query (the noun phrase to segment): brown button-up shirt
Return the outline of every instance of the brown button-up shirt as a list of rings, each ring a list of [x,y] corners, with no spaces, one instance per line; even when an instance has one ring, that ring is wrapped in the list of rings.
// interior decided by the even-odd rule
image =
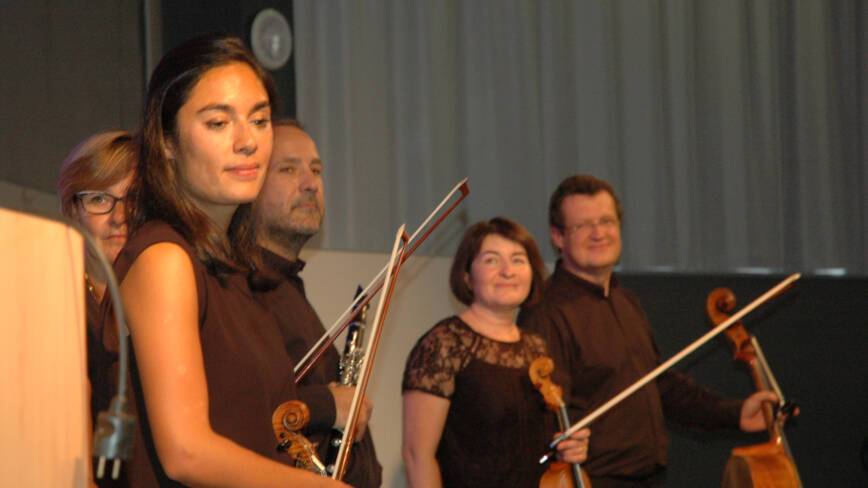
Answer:
[[[284,281],[275,288],[258,294],[259,299],[275,316],[284,338],[286,350],[294,361],[299,361],[324,333],[325,329],[316,312],[306,297],[303,281],[299,275],[305,264],[302,260],[289,261],[263,248],[263,260],[266,267],[279,274]],[[328,449],[325,440],[329,438],[336,415],[334,399],[327,385],[337,380],[339,355],[335,347],[330,347],[302,381],[298,388],[298,398],[308,405],[311,415],[310,422],[305,430],[311,441],[318,442],[318,455],[325,461]],[[381,483],[382,468],[378,462],[369,426],[362,440],[353,446],[347,471],[344,481],[358,488],[378,487]],[[348,294],[347,301],[352,297]]]
[[[570,273],[558,262],[555,272],[547,283],[544,298],[540,304],[521,314],[520,323],[547,339],[557,366],[555,378],[563,385],[571,419],[577,421],[637,381],[660,364],[659,354],[647,318],[636,297],[629,291],[619,286],[616,277],[612,279],[607,297],[603,289]],[[583,465],[592,476],[643,477],[658,471],[667,464],[667,436],[664,423],[664,416],[691,427],[707,429],[738,427],[741,401],[726,399],[696,385],[684,374],[668,371],[624,400],[593,423],[588,462]]]

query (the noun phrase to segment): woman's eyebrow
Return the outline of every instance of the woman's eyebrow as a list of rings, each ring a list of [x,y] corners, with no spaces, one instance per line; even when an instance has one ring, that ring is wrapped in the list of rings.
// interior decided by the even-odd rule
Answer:
[[[229,113],[234,113],[235,109],[231,105],[227,104],[217,103],[213,103],[204,106],[197,111],[197,114],[205,112],[214,110]],[[267,101],[262,101],[253,106],[249,113],[251,114],[256,112],[270,107],[270,103],[266,100]]]
[[[234,112],[233,108],[227,104],[212,103],[214,104],[209,104],[199,109],[196,114],[199,114],[208,111],[216,110],[217,111],[225,112],[229,113]]]

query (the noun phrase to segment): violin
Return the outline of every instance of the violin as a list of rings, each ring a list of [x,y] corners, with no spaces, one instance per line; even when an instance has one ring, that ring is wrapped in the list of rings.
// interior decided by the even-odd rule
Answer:
[[[310,422],[310,412],[305,403],[298,400],[290,400],[279,405],[272,414],[272,426],[278,441],[277,450],[288,453],[294,466],[311,471],[325,477],[341,480],[345,475],[356,429],[363,396],[369,381],[375,356],[389,305],[395,289],[395,285],[408,238],[404,230],[405,226],[401,225],[397,232],[388,264],[384,285],[384,295],[378,305],[371,337],[367,353],[362,360],[358,374],[358,383],[352,399],[345,428],[341,436],[333,467],[330,469],[317,457],[316,446],[299,432]]]
[[[272,426],[278,441],[278,450],[286,451],[298,466],[341,481],[346,471],[365,391],[369,381],[388,307],[395,289],[396,279],[401,266],[440,224],[470,193],[466,178],[457,184],[411,236],[407,236],[404,224],[397,231],[389,261],[376,277],[362,291],[340,317],[310,349],[294,367],[295,383],[299,383],[328,349],[343,330],[349,326],[357,311],[365,307],[380,290],[385,291],[378,305],[366,353],[360,351],[361,361],[354,365],[352,374],[357,384],[351,403],[345,428],[341,436],[330,441],[338,447],[333,463],[327,467],[318,459],[314,445],[298,432],[309,422],[309,411],[302,401],[289,401],[278,406],[272,417]]]
[[[295,466],[337,480],[343,479],[349,458],[362,404],[361,400],[367,387],[371,372],[371,366],[376,352],[389,303],[395,290],[396,279],[401,268],[401,258],[406,248],[407,236],[402,225],[398,230],[389,260],[384,287],[385,292],[377,308],[377,314],[374,319],[374,328],[367,355],[363,358],[358,373],[358,382],[347,418],[347,423],[341,436],[334,464],[330,469],[317,457],[316,446],[300,433],[310,421],[310,411],[304,401],[292,400],[279,404],[271,415],[271,426],[277,439],[277,450],[287,453]]]
[[[288,454],[295,467],[314,472],[323,476],[327,475],[326,467],[318,457],[315,446],[300,432],[310,422],[310,413],[306,404],[298,400],[292,400],[283,403],[276,408],[272,417],[272,426],[278,441],[277,449]]]
[[[550,357],[540,356],[533,361],[529,368],[529,375],[532,383],[543,397],[547,407],[557,415],[560,430],[564,431],[570,424],[566,406],[562,399],[562,388],[550,380],[550,376],[554,369],[554,362]],[[542,476],[539,484],[540,488],[591,488],[591,483],[587,476],[578,463],[572,464],[556,461],[550,463],[549,469]]]
[[[765,403],[762,407],[770,441],[754,445],[734,448],[725,468],[722,487],[786,488],[803,486],[783,431],[783,424],[787,415],[776,415],[771,405]],[[758,341],[746,329],[739,320],[724,331],[734,353],[734,359],[747,365],[757,390],[771,390],[776,393],[781,403],[783,412],[790,412],[796,410],[792,404],[787,404],[761,349]],[[725,288],[717,288],[709,293],[706,303],[706,311],[713,324],[719,324],[729,319],[729,313],[735,308],[736,300],[732,290]]]

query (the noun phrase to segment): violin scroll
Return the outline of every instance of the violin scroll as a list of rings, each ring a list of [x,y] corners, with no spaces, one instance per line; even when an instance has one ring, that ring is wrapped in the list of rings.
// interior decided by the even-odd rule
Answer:
[[[551,374],[554,370],[554,362],[549,356],[542,356],[535,359],[529,366],[529,376],[533,385],[541,394],[548,408],[556,413],[563,406],[562,394],[562,388],[551,381]]]
[[[540,356],[531,363],[528,370],[529,377],[533,385],[541,394],[548,409],[556,413],[561,430],[565,430],[569,424],[567,410],[562,398],[562,388],[551,380],[551,375],[555,367],[554,362],[549,356]],[[553,462],[541,478],[539,484],[540,488],[591,488],[590,481],[585,472],[581,470],[578,464],[568,464],[561,462]]]
[[[273,427],[280,441],[279,432],[290,431],[296,432],[301,430],[310,422],[310,413],[306,404],[297,400],[292,400],[279,405],[273,414],[272,421]]]
[[[283,403],[276,408],[272,416],[272,426],[278,441],[277,450],[287,453],[295,466],[325,476],[327,473],[324,465],[317,456],[315,445],[299,432],[310,422],[310,413],[306,403],[296,400],[292,400]]]

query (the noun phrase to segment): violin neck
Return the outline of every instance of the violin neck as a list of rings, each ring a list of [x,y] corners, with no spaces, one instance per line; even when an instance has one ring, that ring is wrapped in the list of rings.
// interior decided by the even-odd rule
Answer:
[[[556,413],[558,421],[559,429],[562,431],[567,428],[571,425],[568,414],[566,406],[562,403],[559,407]]]
[[[571,426],[571,424],[566,406],[562,401],[557,412],[558,422],[561,433]],[[573,486],[577,488],[585,488],[584,480],[583,479],[580,466],[577,462],[571,465],[571,469],[573,478]]]

